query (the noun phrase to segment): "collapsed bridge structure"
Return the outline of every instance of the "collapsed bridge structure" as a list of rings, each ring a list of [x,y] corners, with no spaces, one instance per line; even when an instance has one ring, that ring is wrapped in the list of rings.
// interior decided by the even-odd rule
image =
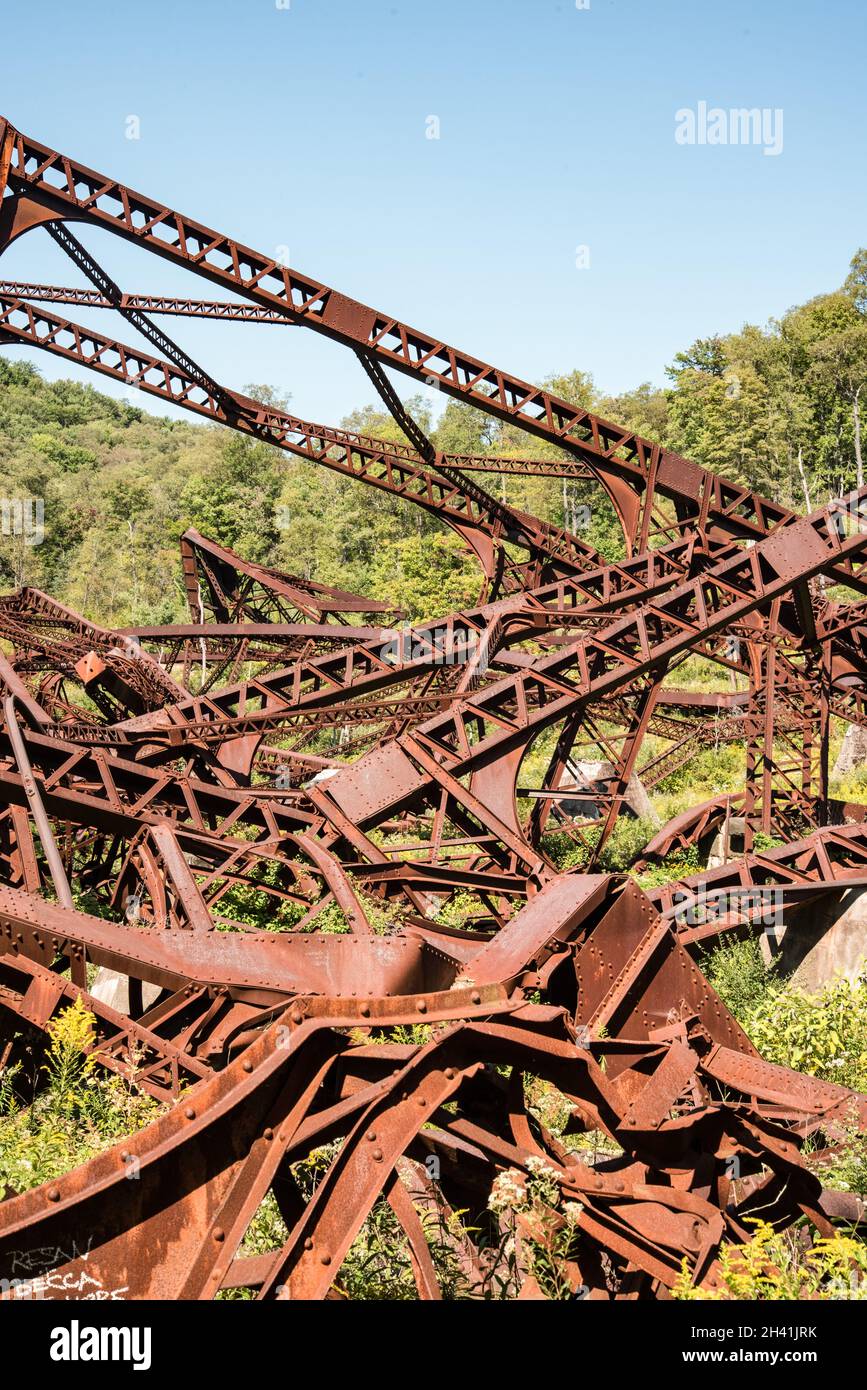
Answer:
[[[805,517],[250,249],[0,123],[0,249],[40,228],[71,257],[88,288],[0,282],[0,345],[39,349],[422,508],[455,532],[479,565],[480,596],[471,608],[403,630],[388,604],[257,565],[190,529],[180,544],[190,623],[111,631],[33,587],[0,598],[0,1065],[46,1048],[52,1019],[77,998],[94,1015],[94,1062],[164,1103],[155,1122],[60,1178],[0,1202],[0,1278],[15,1282],[23,1269],[49,1298],[85,1288],[129,1298],[206,1299],[240,1288],[266,1299],[341,1297],[341,1265],[377,1203],[392,1211],[420,1298],[438,1299],[458,1281],[466,1297],[546,1297],[532,1252],[556,1243],[568,1293],[597,1299],[666,1297],[683,1272],[707,1291],[719,1287],[721,1246],[748,1240],[753,1217],[826,1235],[864,1219],[858,1198],[824,1188],[802,1154],[806,1139],[827,1149],[867,1121],[867,1097],[764,1061],[698,967],[697,948],[723,933],[760,931],[766,895],[775,894],[794,933],[805,905],[867,884],[865,809],[829,798],[830,721],[867,724],[867,537],[859,494]],[[220,385],[152,321],[155,315],[310,328],[352,349],[405,435],[404,445],[312,423]],[[651,789],[711,739],[744,745],[743,856],[650,893],[599,866],[638,772]],[[475,474],[561,476],[597,486],[623,527],[625,559],[610,563],[582,538],[500,501]],[[394,369],[527,432],[526,457],[452,456],[437,450],[403,406],[385,369]],[[103,229],[208,280],[231,299],[184,299],[122,292],[71,228]],[[733,814],[729,796],[676,816],[642,852],[646,860],[705,843]],[[115,309],[149,345],[144,351],[75,323],[45,305]],[[733,674],[730,692],[700,696],[678,685],[678,670],[695,655]],[[244,1235],[270,1193],[287,1237],[266,1254],[245,1254]],[[502,1200],[504,1173],[520,1188],[542,1170],[557,1191],[545,1216]],[[569,1117],[558,1137],[539,1108],[539,1095],[555,1096]],[[314,1152],[328,1157],[312,1191],[298,1174]],[[553,837],[571,844],[571,869],[557,869]],[[543,772],[524,786],[530,756]]]

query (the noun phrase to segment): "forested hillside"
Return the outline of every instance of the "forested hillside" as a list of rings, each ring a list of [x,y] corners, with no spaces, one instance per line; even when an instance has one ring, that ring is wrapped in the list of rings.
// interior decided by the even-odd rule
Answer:
[[[30,365],[0,360],[0,497],[45,499],[45,540],[38,546],[0,535],[0,589],[34,583],[106,625],[172,621],[184,617],[177,539],[189,525],[263,563],[393,601],[414,617],[451,611],[477,597],[479,576],[454,535],[416,508],[220,428],[166,420],[69,381],[46,382]],[[842,286],[793,309],[764,328],[747,324],[739,334],[702,338],[674,358],[665,390],[645,384],[617,397],[603,396],[589,375],[577,370],[544,383],[562,395],[801,511],[808,510],[864,481],[861,407],[867,376],[867,251],[858,251]],[[586,537],[612,559],[622,552],[613,514],[583,483],[483,475],[489,488],[518,506],[558,523],[574,526],[579,503],[592,506]],[[431,436],[444,451],[544,456],[547,447],[463,404],[449,402]],[[403,438],[380,408],[363,406],[340,424],[387,438]],[[430,403],[416,396],[408,406],[427,430],[431,428]],[[246,386],[247,394],[279,402],[272,388]]]

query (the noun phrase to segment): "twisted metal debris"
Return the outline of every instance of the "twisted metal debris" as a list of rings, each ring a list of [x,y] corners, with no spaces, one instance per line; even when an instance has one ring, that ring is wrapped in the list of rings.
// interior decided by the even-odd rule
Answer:
[[[441,1298],[445,1268],[467,1297],[546,1297],[532,1252],[558,1239],[566,1291],[596,1299],[666,1297],[685,1265],[696,1285],[717,1287],[721,1244],[747,1240],[755,1213],[781,1228],[803,1218],[820,1234],[864,1216],[855,1197],[825,1190],[802,1156],[807,1137],[830,1147],[867,1118],[867,1098],[764,1061],[702,974],[693,953],[709,937],[758,929],[765,894],[778,893],[793,932],[806,903],[867,884],[865,809],[828,798],[828,745],[831,716],[865,724],[865,600],[828,601],[825,580],[867,595],[862,494],[804,517],[282,265],[0,124],[0,247],[43,227],[91,283],[91,289],[0,282],[0,344],[38,348],[421,507],[455,532],[479,564],[480,594],[473,608],[405,630],[386,604],[255,565],[193,530],[180,543],[190,623],[110,632],[32,587],[0,598],[0,1024],[0,1062],[42,1054],[52,1018],[78,997],[94,1015],[96,1062],[166,1104],[157,1121],[68,1174],[0,1204],[0,1279],[27,1279],[43,1296],[207,1299],[243,1287],[264,1299],[341,1297],[341,1266],[374,1206],[386,1202],[401,1229],[419,1298]],[[218,385],[149,315],[304,326],[354,350],[408,439],[401,445],[308,422]],[[693,757],[712,731],[716,740],[745,745],[744,794],[691,809],[658,831],[644,862],[706,842],[736,814],[743,824],[743,856],[647,895],[628,877],[599,872],[600,856],[629,802],[637,768],[650,788]],[[557,448],[543,460],[443,455],[406,414],[384,368],[427,382]],[[473,478],[479,472],[562,476],[596,484],[622,524],[627,558],[610,564],[580,537],[505,505]],[[70,229],[104,229],[209,280],[233,300],[180,299],[122,292]],[[156,357],[59,317],[46,303],[114,309],[151,343]],[[696,653],[743,678],[731,695],[698,695],[677,687],[678,667]],[[244,1234],[270,1193],[289,1233],[280,1249],[245,1256]],[[520,1202],[521,1186],[542,1171],[557,1193],[543,1218]],[[552,829],[571,839],[575,869],[559,873],[547,850]],[[544,1124],[540,1094],[566,1108],[565,1143]],[[539,786],[521,783],[530,749],[545,759]],[[299,1176],[312,1153],[328,1157],[312,1190]],[[92,968],[120,975],[113,1007]],[[759,831],[785,842],[771,851],[755,848]],[[451,908],[469,894],[475,915],[459,919]]]

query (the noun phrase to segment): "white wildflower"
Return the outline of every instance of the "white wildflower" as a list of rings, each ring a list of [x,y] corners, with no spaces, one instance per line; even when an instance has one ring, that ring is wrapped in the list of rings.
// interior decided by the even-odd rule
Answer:
[[[528,1158],[526,1166],[530,1173],[535,1177],[542,1179],[547,1179],[559,1184],[561,1174],[555,1168],[542,1157],[534,1155]]]
[[[527,1201],[527,1194],[523,1177],[517,1170],[507,1169],[495,1178],[488,1201],[488,1208],[495,1213],[499,1213],[524,1206]]]

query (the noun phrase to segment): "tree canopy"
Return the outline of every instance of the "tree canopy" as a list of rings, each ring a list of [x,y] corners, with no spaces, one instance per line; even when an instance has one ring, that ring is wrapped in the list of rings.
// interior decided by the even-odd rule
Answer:
[[[173,621],[186,616],[178,555],[178,537],[190,524],[253,560],[392,602],[415,617],[440,615],[476,599],[480,575],[455,535],[420,509],[226,429],[166,419],[69,380],[46,381],[31,364],[0,359],[0,497],[45,499],[45,540],[31,547],[17,536],[0,536],[0,589],[35,583],[108,626]],[[867,373],[867,249],[855,253],[842,286],[796,307],[764,326],[746,324],[739,333],[703,337],[674,356],[664,388],[645,383],[619,395],[605,395],[584,370],[554,374],[543,383],[557,394],[799,510],[810,510],[864,482],[862,411]],[[578,480],[484,474],[475,477],[503,500],[557,524],[584,528],[585,538],[613,560],[623,553],[616,518],[598,489]],[[463,403],[450,399],[433,424],[430,392],[410,397],[406,407],[444,452],[551,458],[557,450]],[[344,418],[342,426],[391,440],[404,439],[395,423],[379,406],[366,405]],[[285,405],[271,387],[247,386],[246,394]]]

